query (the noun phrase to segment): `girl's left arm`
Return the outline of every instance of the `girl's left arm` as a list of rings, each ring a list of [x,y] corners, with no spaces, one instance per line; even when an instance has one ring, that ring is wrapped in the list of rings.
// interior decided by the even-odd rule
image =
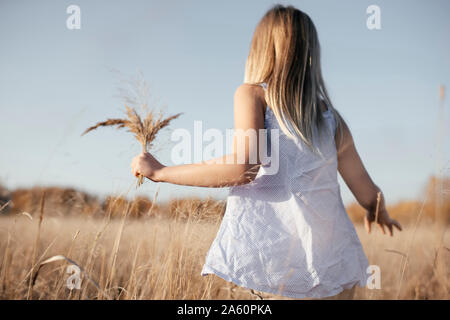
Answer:
[[[260,162],[258,149],[259,145],[259,129],[264,129],[264,101],[260,90],[264,90],[258,85],[243,84],[236,89],[234,96],[234,124],[235,134],[233,140],[233,152],[228,155],[199,163],[171,166],[165,166],[148,153],[144,153],[134,158],[131,165],[132,169],[132,173],[136,176],[142,174],[149,179],[156,182],[164,182],[181,185],[208,187],[224,187],[248,183],[254,179],[257,173]],[[257,158],[256,163],[250,163],[253,155]]]

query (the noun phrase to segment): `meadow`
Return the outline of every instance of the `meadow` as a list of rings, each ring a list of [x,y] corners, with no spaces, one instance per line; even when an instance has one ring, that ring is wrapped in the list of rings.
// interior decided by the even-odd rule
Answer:
[[[128,200],[123,197],[111,197],[100,199],[74,189],[36,187],[9,192],[3,188],[0,221],[0,299],[283,299],[287,298],[271,294],[258,295],[212,275],[201,277],[200,273],[207,251],[216,234],[225,210],[225,201],[210,199],[179,199],[163,203],[144,197]],[[370,236],[361,225],[363,210],[356,203],[347,207],[370,263],[380,266],[381,276],[381,289],[357,288],[355,299],[448,299],[450,250],[450,235],[447,231],[450,217],[450,203],[446,192],[440,210],[436,210],[434,199],[436,180],[432,177],[424,190],[424,198],[420,201],[406,201],[389,206],[390,214],[401,222],[404,228],[403,232],[396,232],[393,238],[382,234],[376,227]],[[81,271],[80,288],[68,289],[67,282],[73,271],[69,267],[76,265]],[[444,190],[448,190],[448,180],[443,184]]]

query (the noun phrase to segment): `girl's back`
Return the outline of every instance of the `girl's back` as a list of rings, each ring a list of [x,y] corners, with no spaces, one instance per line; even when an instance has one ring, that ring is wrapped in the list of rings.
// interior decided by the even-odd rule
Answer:
[[[272,164],[266,163],[261,166],[256,177],[251,183],[231,188],[223,221],[218,233],[207,255],[202,274],[214,273],[227,280],[242,286],[262,291],[298,298],[331,296],[355,285],[365,286],[367,277],[366,270],[368,262],[352,224],[348,217],[343,204],[337,179],[337,158],[334,138],[336,127],[334,116],[329,110],[322,113],[326,124],[322,127],[320,149],[322,156],[314,153],[299,139],[295,141],[286,136],[280,129],[272,110],[267,106],[265,110],[265,127],[270,133],[270,129],[278,129],[279,135],[278,147],[270,149],[279,154],[270,157],[279,159],[278,171],[273,175],[267,168]]]

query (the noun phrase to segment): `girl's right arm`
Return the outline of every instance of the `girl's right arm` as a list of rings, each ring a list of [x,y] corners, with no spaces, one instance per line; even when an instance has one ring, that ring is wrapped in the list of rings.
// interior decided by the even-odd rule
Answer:
[[[342,130],[337,130],[335,139],[336,143],[338,163],[338,170],[343,179],[359,203],[367,212],[365,218],[365,224],[368,234],[371,230],[371,223],[376,221],[382,232],[385,233],[384,226],[388,226],[387,227],[391,236],[393,235],[393,227],[395,226],[398,230],[402,230],[401,225],[395,220],[390,218],[385,206],[384,196],[379,188],[374,183],[367,172],[357,151],[350,130],[345,122],[341,117]],[[378,193],[380,196],[378,200]]]

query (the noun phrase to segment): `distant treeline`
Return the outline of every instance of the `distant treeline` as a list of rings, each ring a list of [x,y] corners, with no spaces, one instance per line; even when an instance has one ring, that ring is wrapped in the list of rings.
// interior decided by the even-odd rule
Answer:
[[[65,216],[82,215],[94,217],[103,217],[108,216],[112,218],[121,217],[126,214],[130,218],[137,218],[162,216],[182,220],[191,219],[207,221],[217,221],[221,219],[225,211],[226,202],[224,200],[192,198],[185,198],[153,203],[150,199],[144,196],[138,196],[131,200],[121,197],[109,196],[102,199],[72,188],[50,187],[35,187],[10,191],[0,185],[0,214],[14,214],[26,212],[33,216],[38,214],[42,197],[44,196],[44,207],[46,216]],[[440,221],[444,223],[450,223],[450,178],[439,180],[432,176],[424,188],[422,199],[403,201],[388,206],[390,215],[402,222],[416,221],[418,218],[431,221]],[[363,221],[365,211],[358,203],[353,203],[346,208],[349,215],[353,222],[358,223]]]

